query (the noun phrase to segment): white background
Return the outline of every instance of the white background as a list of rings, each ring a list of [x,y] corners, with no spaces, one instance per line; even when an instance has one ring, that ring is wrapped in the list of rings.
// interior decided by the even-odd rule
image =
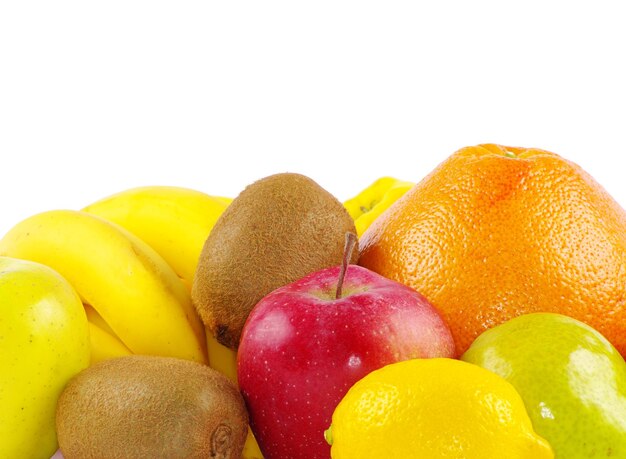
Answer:
[[[95,200],[130,187],[153,184],[186,186],[212,194],[234,196],[247,184],[271,173],[289,171],[307,174],[343,201],[383,174],[417,182],[457,148],[484,142],[549,149],[574,161],[590,172],[625,207],[626,185],[622,160],[626,152],[626,17],[618,1],[558,3],[554,2],[396,1],[363,2],[187,1],[28,2],[0,0],[0,235],[23,218],[40,211],[61,208],[79,208]]]

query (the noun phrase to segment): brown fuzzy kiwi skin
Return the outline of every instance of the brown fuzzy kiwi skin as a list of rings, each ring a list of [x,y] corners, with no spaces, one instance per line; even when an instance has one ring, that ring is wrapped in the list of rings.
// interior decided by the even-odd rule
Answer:
[[[206,365],[176,358],[132,355],[100,362],[81,372],[68,383],[58,402],[56,416],[57,432],[60,449],[66,459],[202,458],[225,459],[240,459],[247,434],[248,417],[244,402],[236,386],[221,374]]]
[[[202,320],[221,344],[233,349],[237,348],[246,319],[254,306],[268,293],[318,270],[341,264],[346,232],[356,233],[354,222],[340,201],[311,179],[303,175],[294,173],[280,173],[261,179],[246,187],[218,219],[203,247],[192,287],[192,300]],[[358,261],[358,248],[354,249],[351,263]]]

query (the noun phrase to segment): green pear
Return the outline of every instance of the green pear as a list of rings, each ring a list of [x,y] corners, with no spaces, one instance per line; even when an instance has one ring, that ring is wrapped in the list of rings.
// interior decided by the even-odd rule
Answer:
[[[520,316],[485,332],[478,337],[461,359],[492,371],[508,380],[517,390],[523,399],[536,432],[550,442],[557,458],[566,459],[589,458],[626,458],[626,362],[612,345],[598,332],[584,323],[563,315],[547,313],[537,313]]]

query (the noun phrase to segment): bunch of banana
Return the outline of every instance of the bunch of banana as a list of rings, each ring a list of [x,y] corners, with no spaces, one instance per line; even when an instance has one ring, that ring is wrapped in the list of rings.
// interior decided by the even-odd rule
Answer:
[[[70,282],[85,304],[91,332],[92,361],[133,353],[177,357],[206,363],[205,330],[191,302],[189,291],[169,265],[146,243],[120,226],[85,212],[65,210],[55,210],[35,215],[19,223],[8,232],[0,242],[0,254],[41,263],[53,268]]]
[[[169,264],[190,290],[200,254],[205,241],[218,218],[232,200],[228,198],[210,196],[198,191],[177,187],[153,186],[130,189],[103,199],[84,208],[83,211],[110,221],[126,229],[148,244]],[[236,355],[234,351],[218,343],[211,333],[206,334],[209,361],[211,366],[236,382]]]
[[[380,215],[396,201],[415,185],[414,183],[400,180],[392,177],[383,177],[378,179],[364,189],[356,196],[344,202],[344,206],[354,220],[358,236],[360,237],[373,222]]]
[[[230,198],[210,196],[204,193],[186,188],[166,186],[133,188],[105,198],[84,208],[83,211],[98,216],[121,226],[141,239],[157,251],[187,285],[191,288],[199,256],[205,240],[218,218],[232,200]]]
[[[84,211],[119,225],[150,245],[173,269],[190,290],[200,254],[205,241],[218,218],[232,200],[228,198],[210,196],[198,191],[176,187],[155,186],[130,189],[103,199],[86,207]],[[220,344],[210,332],[205,334],[210,366],[237,383],[236,352]],[[254,438],[250,431],[243,452],[243,459],[261,459],[262,455]]]
[[[190,290],[201,250],[214,224],[230,202],[229,198],[213,197],[197,191],[176,187],[143,187],[128,190],[103,199],[79,211],[56,210],[32,216],[13,227],[0,242],[0,254],[39,262],[54,268],[71,283],[83,301],[90,329],[92,363],[102,360],[130,354],[147,354],[178,357],[207,363],[236,382],[236,353],[218,343],[211,334],[207,334],[191,303]],[[244,459],[258,459],[263,457],[250,432],[243,453]]]

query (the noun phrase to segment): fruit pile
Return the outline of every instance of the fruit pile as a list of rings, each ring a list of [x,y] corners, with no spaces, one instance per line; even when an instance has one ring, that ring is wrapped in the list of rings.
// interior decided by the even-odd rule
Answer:
[[[482,145],[458,151],[417,184],[384,177],[343,204],[307,176],[285,172],[258,180],[232,199],[174,187],[147,187],[124,191],[78,210],[54,210],[35,215],[15,225],[0,242],[0,458],[51,458],[66,458],[242,458],[247,459],[514,458],[626,458],[626,213],[584,170],[557,155],[541,150]]]

